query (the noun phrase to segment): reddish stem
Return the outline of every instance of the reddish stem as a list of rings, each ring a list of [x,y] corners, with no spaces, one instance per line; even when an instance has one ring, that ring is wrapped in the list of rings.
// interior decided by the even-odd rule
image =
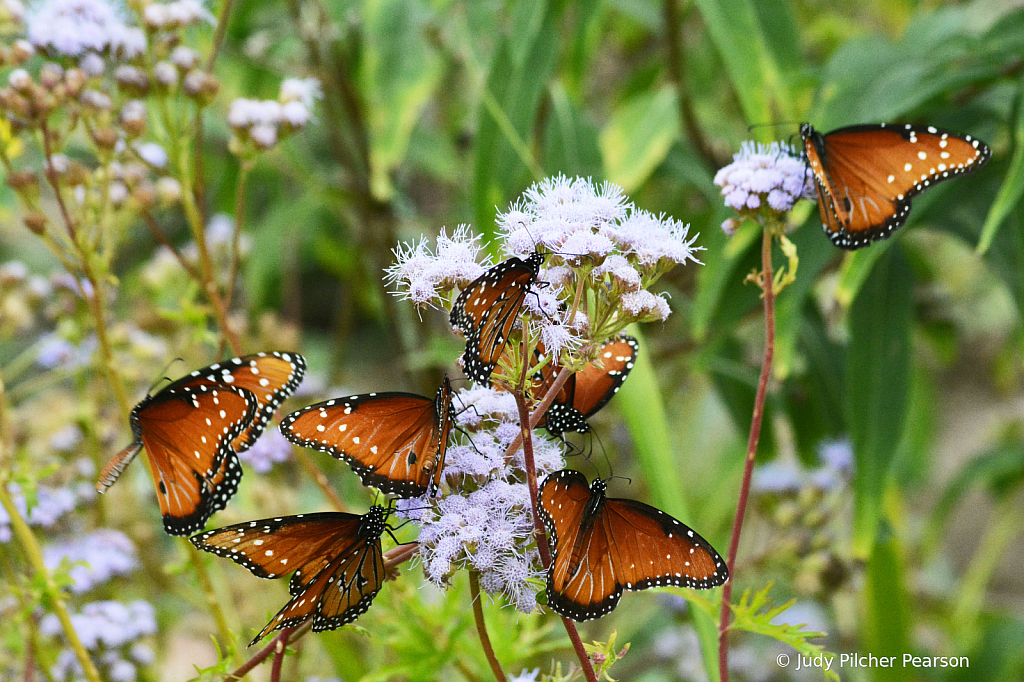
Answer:
[[[278,643],[282,643],[282,651],[286,646],[288,641],[293,633],[299,630],[303,631],[308,630],[311,624],[308,623],[298,628],[283,628],[280,633],[249,660],[235,671],[227,675],[224,682],[232,682],[235,680],[240,680],[259,664],[276,651]]]
[[[478,572],[470,569],[469,574],[470,591],[477,631],[486,657],[497,682],[508,682],[494,652],[486,627],[483,614]]]
[[[538,488],[532,440],[531,419],[524,395],[520,390],[514,393],[520,417],[522,441],[527,479],[530,495],[538,550],[546,571],[551,565],[551,556],[546,534],[538,513]],[[597,677],[574,623],[570,619],[563,617],[562,621],[588,682],[598,682]],[[556,396],[558,389],[553,385],[546,398]],[[562,374],[568,373],[564,368]]]
[[[727,562],[729,579],[723,586],[719,628],[719,682],[728,682],[728,650],[727,637],[731,612],[731,588],[735,580],[735,565],[741,531],[748,499],[752,472],[758,445],[768,385],[774,356],[775,330],[773,276],[771,257],[772,235],[771,230],[765,229],[763,233],[762,250],[762,270],[760,283],[763,291],[765,322],[765,351],[754,404],[743,477],[731,536]]]
[[[274,651],[275,651],[271,669],[270,682],[280,682],[280,677],[289,639],[291,632],[291,628],[285,628],[277,639]]]

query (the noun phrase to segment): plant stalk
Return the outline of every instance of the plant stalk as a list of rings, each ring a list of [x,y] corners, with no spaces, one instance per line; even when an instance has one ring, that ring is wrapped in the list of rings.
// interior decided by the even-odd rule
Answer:
[[[483,612],[479,581],[479,572],[470,569],[469,576],[470,592],[476,626],[483,650],[493,673],[498,682],[508,682],[494,652],[487,630]]]
[[[771,255],[773,232],[765,225],[762,241],[762,268],[760,283],[763,293],[765,321],[765,351],[754,404],[743,476],[732,531],[727,561],[729,578],[723,587],[719,627],[719,682],[728,682],[728,647],[727,638],[731,613],[731,587],[735,580],[735,565],[741,531],[748,499],[752,473],[758,446],[768,385],[773,362],[775,339],[775,325],[773,279]]]

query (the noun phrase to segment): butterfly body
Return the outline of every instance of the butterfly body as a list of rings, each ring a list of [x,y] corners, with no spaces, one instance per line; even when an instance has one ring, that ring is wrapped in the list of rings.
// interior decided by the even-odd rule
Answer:
[[[581,370],[570,375],[559,393],[546,411],[540,424],[556,437],[568,431],[583,433],[591,431],[588,419],[604,407],[618,391],[634,366],[639,347],[635,338],[621,334],[605,342],[598,351],[597,362],[588,364]],[[561,370],[556,364],[548,364],[536,374],[541,383],[537,390],[540,395],[545,394]],[[537,354],[543,355],[543,347],[538,345]]]
[[[525,261],[515,256],[492,267],[462,290],[453,305],[450,316],[450,325],[461,330],[466,339],[466,350],[464,354],[464,369],[468,378],[485,385],[490,385],[490,376],[497,364],[531,285],[536,281],[544,258],[543,254],[533,253]]]
[[[539,490],[539,513],[552,542],[552,560],[547,583],[548,604],[555,612],[579,622],[604,616],[616,607],[624,591],[671,585],[703,589],[723,584],[729,576],[724,561],[706,541],[682,523],[653,507],[634,500],[606,497],[606,482],[598,479],[589,485],[584,475],[572,470],[562,470],[549,476]]]
[[[861,248],[877,240],[887,238],[905,223],[911,209],[911,198],[938,182],[975,171],[987,163],[991,153],[989,147],[978,139],[927,126],[881,124],[850,126],[823,135],[806,122],[800,129],[805,154],[814,177],[819,199],[819,208],[825,232],[836,246],[850,250]]]
[[[368,609],[383,583],[386,574],[380,538],[388,528],[389,508],[374,506],[364,515],[335,512],[327,512],[266,519],[241,523],[193,536],[190,541],[198,548],[235,561],[260,578],[273,579],[292,573],[289,584],[291,598],[251,642],[250,647],[273,630],[296,626],[311,619],[313,631],[331,630],[351,622]]]
[[[302,357],[292,353],[263,353],[225,361],[191,373],[142,400],[130,413],[129,420],[133,438],[131,443],[111,459],[100,474],[96,490],[103,492],[112,485],[138,452],[145,448],[150,464],[165,531],[172,535],[187,535],[202,529],[212,514],[223,509],[237,490],[242,470],[236,453],[245,449],[260,436],[272,412],[301,380],[305,365]]]
[[[280,429],[287,439],[300,446],[318,449],[348,463],[360,478],[364,485],[376,487],[383,492],[405,497],[419,496],[429,491],[434,494],[439,486],[449,436],[454,423],[453,392],[446,376],[434,399],[414,394],[393,392],[358,395],[334,399],[306,407],[289,415],[281,421]]]

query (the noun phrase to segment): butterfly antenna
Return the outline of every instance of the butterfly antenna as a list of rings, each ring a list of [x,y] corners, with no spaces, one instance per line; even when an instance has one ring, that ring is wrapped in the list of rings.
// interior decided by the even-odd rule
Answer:
[[[164,366],[160,373],[162,376],[150,385],[147,391],[147,395],[152,395],[155,387],[165,381],[172,384],[172,380],[166,376],[172,366],[177,362],[184,362],[183,358],[177,357]]]

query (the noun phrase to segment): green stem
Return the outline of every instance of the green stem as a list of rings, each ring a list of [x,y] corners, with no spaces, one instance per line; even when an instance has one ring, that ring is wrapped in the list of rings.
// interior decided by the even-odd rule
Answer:
[[[487,660],[498,682],[508,682],[494,652],[486,627],[483,612],[479,581],[479,572],[470,569],[469,576],[470,592],[477,632]]]
[[[62,594],[45,565],[40,547],[34,535],[12,499],[8,490],[9,472],[5,469],[0,471],[0,501],[10,518],[10,524],[18,541],[37,576],[42,579],[44,589],[49,601],[50,608],[60,621],[67,641],[79,662],[86,678],[90,682],[102,682],[99,673],[73,626]]]
[[[222,642],[222,646],[227,648],[229,656],[234,656],[238,653],[235,644],[235,639],[221,607],[201,554],[199,550],[188,543],[187,551],[198,581],[206,599],[208,607],[215,620]]]
[[[961,644],[962,651],[969,651],[973,649],[978,633],[978,617],[984,605],[986,588],[994,571],[1005,552],[1022,530],[1022,520],[1015,506],[1014,496],[1008,495],[993,512],[992,521],[961,580],[960,595],[953,611],[952,621],[956,630],[962,633]]]
[[[771,255],[773,231],[764,225],[762,243],[762,270],[759,281],[763,291],[765,322],[765,351],[754,404],[742,482],[731,535],[727,564],[729,578],[723,587],[719,627],[719,668],[720,682],[728,682],[728,643],[727,638],[731,613],[731,588],[735,580],[735,562],[748,498],[753,467],[757,451],[768,384],[771,374],[775,342],[775,327],[773,279]]]

